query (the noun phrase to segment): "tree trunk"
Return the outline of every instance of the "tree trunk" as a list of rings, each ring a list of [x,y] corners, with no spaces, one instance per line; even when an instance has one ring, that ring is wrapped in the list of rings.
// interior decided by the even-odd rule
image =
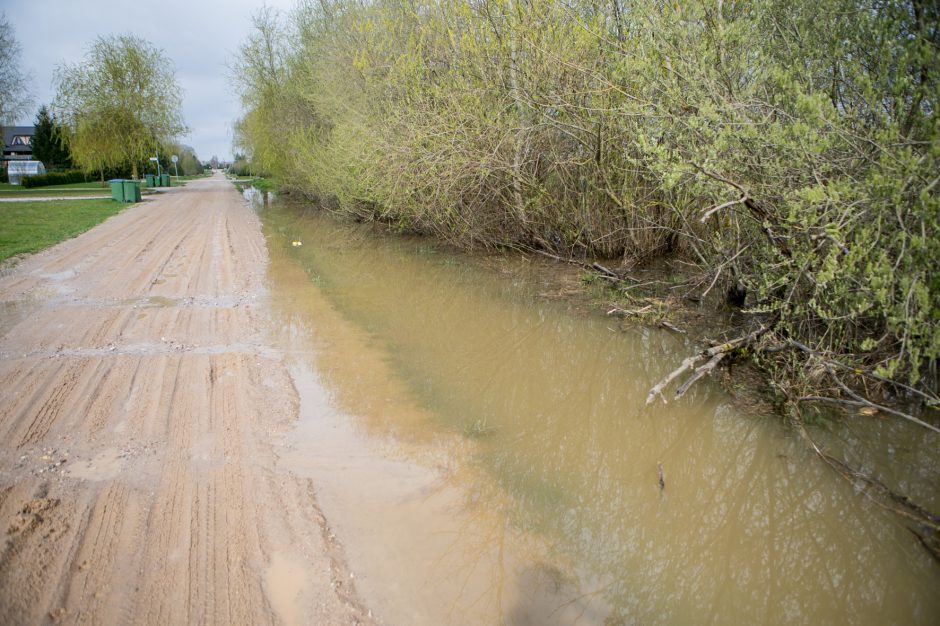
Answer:
[[[524,160],[525,142],[525,135],[527,131],[527,109],[521,97],[518,78],[518,55],[516,33],[517,24],[515,19],[518,14],[513,0],[508,0],[506,6],[510,17],[509,26],[509,44],[510,58],[509,73],[511,93],[517,112],[520,124],[515,137],[515,146],[512,169],[512,192],[514,208],[518,220],[523,224],[527,224],[527,218],[522,191],[522,164]]]

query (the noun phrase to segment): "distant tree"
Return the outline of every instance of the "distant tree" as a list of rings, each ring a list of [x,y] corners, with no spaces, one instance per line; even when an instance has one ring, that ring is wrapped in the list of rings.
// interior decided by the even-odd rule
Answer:
[[[29,109],[31,100],[26,84],[29,78],[19,69],[19,58],[21,49],[13,34],[14,29],[7,19],[5,13],[0,13],[0,125],[15,123],[18,117],[25,114]]]
[[[56,91],[54,110],[67,130],[66,138],[74,163],[89,172],[129,166],[133,177],[137,177],[140,167],[160,148],[161,156],[167,153],[166,147],[172,145],[174,137],[187,130],[181,115],[181,89],[177,84],[171,62],[164,56],[163,52],[141,38],[130,36],[98,38],[82,62],[57,68],[55,79]]]
[[[218,169],[220,163],[218,157],[215,155],[213,155],[210,160],[209,165],[214,169]]]
[[[46,106],[41,106],[34,124],[35,131],[31,144],[34,158],[44,163],[47,170],[60,169],[66,169],[72,167],[72,161],[67,147],[64,143],[64,130],[51,114]]]
[[[187,176],[202,174],[204,169],[201,162],[192,147],[183,144],[173,147],[173,153],[178,156],[177,167],[180,175]]]

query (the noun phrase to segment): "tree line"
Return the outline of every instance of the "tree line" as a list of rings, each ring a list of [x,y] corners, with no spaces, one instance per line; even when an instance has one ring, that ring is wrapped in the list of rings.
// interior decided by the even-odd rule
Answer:
[[[187,131],[181,112],[182,92],[176,81],[172,63],[162,51],[143,39],[133,36],[107,36],[97,38],[82,61],[57,67],[54,80],[56,93],[52,108],[42,105],[35,120],[35,134],[31,143],[34,156],[53,171],[77,167],[87,174],[97,174],[101,177],[130,174],[134,178],[151,167],[150,158],[158,155],[164,168],[168,166],[171,152],[179,156],[178,168],[186,175],[201,173],[204,169],[192,148],[179,144],[176,138]],[[26,77],[18,68],[19,47],[12,33],[13,29],[4,14],[0,14],[0,123],[9,122],[28,111],[30,100],[25,86]]]
[[[924,0],[570,0],[325,0],[301,3],[288,17],[261,10],[231,72],[245,110],[236,127],[237,143],[257,170],[342,212],[432,234],[463,246],[522,246],[569,256],[618,258],[626,267],[664,258],[682,261],[698,297],[722,295],[773,331],[761,334],[761,355],[773,354],[774,371],[842,395],[840,383],[862,376],[897,393],[900,386],[935,389],[940,348],[940,200],[940,125],[937,114],[940,42],[938,5]],[[789,399],[799,400],[799,391],[780,385]],[[831,363],[846,365],[829,377]]]
[[[77,164],[73,161],[69,131],[45,105],[41,105],[34,122],[34,133],[31,141],[32,159],[43,162],[48,172],[74,170]],[[171,140],[159,145],[161,167],[166,171],[173,171],[170,155],[175,153],[178,157],[177,167],[181,175],[188,176],[202,174],[205,167],[192,147]],[[86,174],[90,176],[96,174],[107,177],[133,175],[129,161],[118,159],[115,165],[101,169],[92,164],[89,168],[87,163],[83,163]],[[156,165],[146,159],[139,159],[140,171],[156,169]]]

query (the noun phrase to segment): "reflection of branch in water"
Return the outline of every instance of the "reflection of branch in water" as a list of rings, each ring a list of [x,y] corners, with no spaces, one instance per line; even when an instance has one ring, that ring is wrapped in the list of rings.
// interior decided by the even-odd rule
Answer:
[[[865,494],[869,499],[881,507],[916,523],[921,532],[914,528],[906,527],[934,559],[940,562],[940,518],[907,497],[898,493],[873,476],[853,467],[823,451],[806,431],[802,423],[797,422],[797,429],[803,438],[823,461],[845,479],[853,483],[861,482],[866,485]]]
[[[609,594],[614,588],[614,583],[610,583],[591,591],[585,592],[560,605],[553,610],[550,615],[554,616],[571,606],[576,604],[580,604],[580,611],[577,616],[577,622],[583,617],[591,607],[590,602],[583,601],[600,597],[601,601],[604,602],[603,594]],[[605,624],[609,622],[609,620],[605,620]]]
[[[469,608],[488,623],[551,624],[600,624],[611,609],[603,597],[614,583],[610,581],[607,586],[585,593],[575,569],[564,556],[550,557],[558,547],[547,537],[530,529],[517,531],[512,521],[521,504],[484,477],[476,476],[471,479],[477,492],[472,496],[466,490],[467,475],[457,478],[454,474],[448,480],[467,494],[466,506],[462,508],[452,537],[435,557],[433,569],[445,573],[446,578],[439,579],[441,590],[447,594],[447,614],[454,623],[466,622]]]
[[[506,585],[505,542],[505,525],[497,514],[482,506],[475,506],[468,491],[466,495],[467,502],[456,517],[457,523],[450,532],[437,534],[451,534],[451,540],[443,545],[432,561],[428,571],[437,573],[438,579],[434,582],[446,604],[445,610],[449,623],[459,623],[467,621],[469,609],[481,609],[485,619],[492,620],[503,615],[503,591]],[[460,479],[451,474],[445,481],[448,487],[463,490],[460,486],[463,482],[475,483],[472,479]],[[487,606],[486,599],[492,599],[492,606]],[[476,597],[467,597],[471,592]]]

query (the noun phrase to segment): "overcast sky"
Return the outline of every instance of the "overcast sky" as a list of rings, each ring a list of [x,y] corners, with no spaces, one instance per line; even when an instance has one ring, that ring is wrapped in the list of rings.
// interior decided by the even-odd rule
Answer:
[[[0,7],[15,30],[14,35],[21,46],[20,69],[31,76],[29,87],[34,103],[32,114],[18,122],[23,125],[32,125],[39,106],[53,100],[52,78],[56,65],[79,62],[97,36],[132,34],[143,38],[162,50],[175,66],[177,81],[183,90],[183,115],[191,131],[181,142],[192,146],[203,161],[215,155],[224,160],[231,159],[232,125],[240,113],[240,107],[228,84],[226,65],[248,33],[251,15],[265,4],[286,13],[294,6],[294,0],[205,0],[146,2],[130,2],[123,0],[0,0]]]

